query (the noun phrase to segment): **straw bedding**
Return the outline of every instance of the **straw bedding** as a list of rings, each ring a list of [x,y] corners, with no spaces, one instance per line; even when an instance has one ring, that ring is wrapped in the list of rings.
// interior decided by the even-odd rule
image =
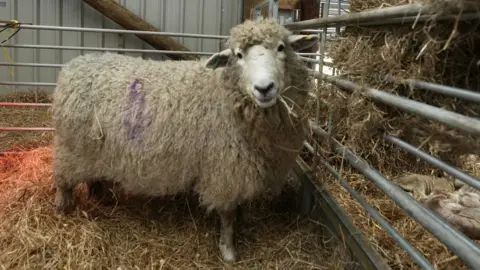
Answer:
[[[411,78],[469,89],[480,92],[480,32],[478,28],[479,21],[451,22],[431,20],[423,23],[388,26],[347,27],[341,35],[328,46],[328,52],[336,68],[342,71],[343,76],[361,85],[365,85],[465,115],[478,118],[480,114],[480,105],[420,89],[415,89],[385,80],[385,76],[389,75],[404,79]],[[370,100],[362,96],[360,92],[352,93],[325,84],[321,96],[330,104],[323,107],[322,127],[326,129],[327,116],[332,116],[332,131],[335,138],[364,158],[389,179],[407,173],[440,174],[439,170],[434,170],[431,166],[385,141],[379,136],[385,132],[396,136],[442,159],[479,176],[480,161],[477,157],[480,153],[480,138],[466,134]],[[430,234],[410,218],[368,180],[345,165],[341,174],[401,232],[403,236],[421,250],[426,257],[443,269],[467,269],[460,261]],[[320,169],[319,175],[347,210],[354,221],[371,239],[395,269],[417,269],[418,267],[371,218],[326,171]],[[385,0],[349,0],[351,11],[363,11],[368,9],[412,3],[419,1]],[[462,7],[467,2],[480,7],[479,1],[427,1],[438,3],[438,14],[451,7]],[[327,159],[340,170],[342,157],[331,155]],[[323,143],[324,149],[328,149],[327,143]]]
[[[77,188],[75,195],[79,203],[77,210],[69,216],[58,215],[54,212],[52,181],[52,162],[51,133],[45,134],[21,132],[11,138],[8,146],[22,153],[0,156],[0,269],[199,269],[343,269],[352,264],[343,246],[323,238],[318,230],[319,226],[310,220],[297,220],[281,200],[269,203],[257,202],[247,207],[244,217],[239,224],[240,228],[237,238],[240,261],[230,266],[221,261],[217,248],[219,221],[215,215],[206,216],[204,210],[198,207],[195,196],[184,196],[161,198],[130,198],[118,191],[115,204],[100,204],[92,199],[88,199],[84,185]],[[50,126],[50,112],[43,108],[24,110],[17,108],[2,108],[0,115],[4,125]],[[2,98],[8,101],[35,102],[29,95]],[[27,123],[23,120],[34,116],[38,117]],[[41,102],[51,102],[47,96]],[[44,115],[38,116],[45,110]]]

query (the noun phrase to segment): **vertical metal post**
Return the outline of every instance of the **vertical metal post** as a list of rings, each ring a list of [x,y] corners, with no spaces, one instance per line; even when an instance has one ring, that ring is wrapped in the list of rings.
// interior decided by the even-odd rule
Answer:
[[[256,20],[261,17],[261,9],[254,9],[254,18],[252,19]]]
[[[294,21],[295,22],[300,21],[301,17],[300,9],[295,9],[294,12],[295,12]]]
[[[270,8],[271,4],[269,3],[273,0],[265,0],[255,5],[253,9],[254,9],[253,16],[254,18],[252,19],[257,20],[262,17],[262,12],[261,12],[264,7],[268,4],[269,8],[269,12],[270,12]]]
[[[337,16],[340,16],[341,14],[341,6],[342,0],[337,0],[338,2],[337,1],[338,7],[337,5],[338,10],[337,8],[338,13]],[[338,37],[340,33],[340,26],[337,26],[336,29],[336,37]],[[335,76],[336,70],[334,66],[332,69],[332,76]],[[330,131],[330,126],[329,129]]]
[[[342,0],[337,0],[338,2],[338,12],[337,16],[340,16],[341,14],[341,4]],[[336,28],[336,31],[337,37],[340,32],[340,28],[338,25]]]
[[[279,5],[279,0],[269,0],[269,17],[272,17],[276,19],[278,23],[279,19],[278,15]]]
[[[324,60],[325,56],[325,50],[327,31],[327,26],[324,26],[321,34],[320,47],[320,55],[321,53],[320,60],[320,72],[323,73]],[[321,4],[321,18],[327,18],[329,14],[330,2],[330,0],[326,0],[326,2]]]
[[[324,65],[326,38],[327,31],[327,27],[325,25],[321,34],[320,45],[320,52],[321,56],[320,57],[319,70],[320,74],[323,74],[323,69]],[[330,0],[326,0],[326,2],[325,3],[321,3],[321,18],[324,18],[328,17],[330,4]],[[318,99],[317,103],[317,109],[315,123],[318,124],[320,116],[320,102]],[[331,129],[331,119],[329,116],[328,126],[329,126],[328,130],[330,133]],[[316,97],[319,99],[321,97]]]

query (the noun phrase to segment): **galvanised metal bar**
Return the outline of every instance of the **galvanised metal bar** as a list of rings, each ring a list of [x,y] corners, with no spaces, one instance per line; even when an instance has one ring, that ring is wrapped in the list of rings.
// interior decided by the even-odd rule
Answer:
[[[132,49],[114,48],[92,47],[67,46],[45,45],[16,44],[15,44],[10,44],[6,45],[2,47],[13,48],[44,49],[65,50],[77,50],[96,51],[121,52],[144,53],[150,53],[173,54],[198,55],[210,56],[216,53],[214,52],[202,52],[180,51],[159,50],[139,49]],[[63,65],[55,64],[32,63],[28,63],[27,62],[28,66],[47,67],[60,67]],[[300,56],[304,55],[308,56],[312,56],[312,54],[306,53],[295,53]],[[12,65],[12,63],[2,63],[3,66]]]
[[[66,46],[46,45],[40,45],[18,44],[9,44],[7,45],[3,45],[3,47],[12,48],[17,48],[40,49],[66,50],[101,51],[120,52],[143,53],[153,53],[168,54],[191,55],[201,55],[210,56],[214,54],[214,52],[203,52],[181,51],[160,50],[138,49],[111,48],[95,47]]]
[[[411,16],[402,17],[398,18],[394,18],[382,20],[368,21],[369,22],[350,23],[347,25],[352,26],[373,26],[394,25],[400,25],[418,23],[422,23],[428,20],[433,20],[437,22],[445,21],[454,20],[458,18],[461,21],[478,19],[480,15],[476,12],[468,12],[461,15],[445,15],[433,17],[431,15]]]
[[[38,25],[30,25],[18,23],[18,28],[22,29],[45,30],[69,31],[78,32],[85,32],[108,33],[120,34],[153,35],[162,36],[185,37],[197,38],[214,39],[225,39],[229,36],[215,35],[197,34],[185,33],[165,32],[143,31],[134,30],[114,29],[92,28],[74,27],[60,26]],[[2,23],[1,22],[0,27],[4,27],[8,24]]]
[[[66,65],[60,64],[41,63],[14,63],[4,62],[0,62],[0,66],[9,66],[28,67],[41,67],[56,68],[60,68]]]
[[[324,63],[324,61],[326,53],[326,40],[327,28],[326,26],[321,30],[324,30],[320,33],[320,37],[319,52],[321,54],[320,59],[318,64],[319,70],[319,72],[323,74],[324,65],[325,66],[329,66]],[[330,6],[330,0],[328,0],[324,3],[320,2],[320,8],[321,6],[320,13],[321,11],[320,16],[322,18],[328,18]],[[317,94],[317,98],[315,116],[315,123],[319,124],[320,118],[320,97],[318,92]],[[317,151],[317,144],[313,149],[316,154]],[[328,120],[330,124],[331,119],[330,115],[328,119]],[[314,161],[317,157],[315,155]],[[317,78],[320,79],[322,78]]]
[[[341,14],[341,8],[342,10],[341,5],[341,0],[338,0],[337,4],[338,4],[337,8],[338,14],[337,16],[340,16]],[[340,32],[340,28],[338,25],[336,28],[336,33],[339,34]]]
[[[0,131],[43,131],[41,132],[48,131],[54,131],[54,128],[44,127],[0,127]]]
[[[297,163],[293,170],[302,183],[306,185],[305,189],[314,192],[316,203],[310,214],[310,218],[325,225],[321,229],[329,229],[324,231],[325,236],[333,234],[337,239],[346,245],[351,251],[364,269],[391,270],[391,268],[380,254],[373,248],[371,244],[365,236],[353,223],[344,209],[339,204],[333,196],[324,188],[315,183],[314,179],[311,177],[312,173],[311,169],[301,158],[297,158]]]
[[[275,18],[278,23],[279,21],[278,14],[279,4],[279,0],[269,0],[269,16]]]
[[[369,204],[364,200],[362,196],[358,193],[349,185],[348,181],[341,177],[340,173],[321,157],[320,162],[340,183],[352,196],[356,200],[361,204],[364,208],[378,223],[399,245],[403,249],[409,254],[416,263],[424,269],[435,269],[425,257],[414,247],[400,235],[396,229],[391,226],[389,222],[385,219]],[[313,147],[309,143],[305,141],[304,145],[308,152],[316,156],[316,154]]]
[[[302,30],[293,30],[293,32],[311,33],[314,33],[319,34],[324,32],[324,30],[322,29],[314,30],[316,29],[304,29],[306,30],[300,29]],[[336,31],[335,30],[331,31],[328,31],[327,29],[327,33],[336,33]]]
[[[324,66],[332,67],[334,63],[328,62],[323,61],[323,64],[321,60],[311,59],[313,58],[301,57],[300,55],[300,57],[303,61],[308,62],[320,64],[323,69],[323,65]]]
[[[400,139],[390,135],[384,133],[383,137],[384,139],[401,148],[432,165],[451,175],[460,180],[466,184],[478,189],[480,189],[480,179],[477,178],[454,167],[441,160],[436,158],[421,150]]]
[[[306,62],[315,63],[320,63],[320,61],[312,58],[302,57],[300,57],[300,59]]]
[[[464,89],[448,86],[412,79],[398,79],[389,75],[384,78],[395,83],[407,84],[419,88],[434,92],[451,96],[466,100],[480,103],[480,93],[479,93]]]
[[[351,24],[358,24],[362,22],[368,22],[379,21],[394,18],[410,16],[415,16],[419,14],[431,14],[435,12],[435,8],[433,4],[405,4],[407,5],[402,5],[384,8],[379,8],[367,11],[332,17],[307,20],[288,24],[285,24],[285,27],[291,30],[314,28],[318,28],[326,26],[334,26],[338,24],[344,25]],[[471,7],[467,5],[464,11],[467,11]],[[452,9],[452,13],[458,10]]]
[[[56,83],[37,82],[11,82],[0,81],[0,85],[4,85],[21,86],[38,86],[51,87],[55,87]]]
[[[480,248],[469,238],[450,225],[445,220],[441,218],[432,211],[424,207],[418,202],[396,185],[392,183],[381,174],[373,168],[363,159],[355,155],[352,151],[341,144],[336,140],[330,137],[327,132],[311,123],[312,131],[318,136],[330,139],[332,145],[337,153],[345,157],[349,164],[368,178],[410,216],[442,242],[468,266],[472,269],[480,269]]]
[[[460,21],[475,20],[479,18],[479,13],[475,12],[468,12],[461,15],[445,15],[432,17],[432,15],[410,16],[403,16],[396,18],[377,20],[361,22],[351,22],[345,23],[341,22],[328,24],[328,27],[334,27],[338,28],[342,26],[356,26],[360,27],[371,26],[396,25],[401,25],[417,23],[417,24],[422,23],[429,20],[433,20],[437,22],[445,21],[454,20],[458,18]],[[320,33],[324,30],[306,29],[290,29],[291,31],[295,32],[316,33]],[[336,33],[336,31],[327,31],[327,33]]]
[[[322,56],[321,54],[317,53],[297,53],[299,52],[295,53],[300,56]]]
[[[0,102],[0,108],[1,106],[10,107],[49,107],[53,105],[50,103],[25,103],[7,102]]]
[[[390,225],[388,221],[381,216],[372,206],[368,204],[362,196],[356,192],[340,174],[329,164],[325,160],[321,159],[320,162],[340,183],[351,195],[354,199],[358,201],[367,212],[371,215],[373,219],[377,221],[380,226],[393,238],[406,253],[410,255],[415,262],[423,269],[429,269],[433,270],[435,268],[421,253],[399,234],[397,230]]]
[[[332,76],[324,74],[322,75],[315,71],[314,76],[315,76],[344,89],[352,91],[362,91],[364,95],[372,99],[383,103],[417,115],[432,120],[442,123],[450,127],[475,135],[480,135],[480,120],[476,119],[452,112],[443,109],[406,98],[387,93],[376,89],[360,86],[352,82]]]
[[[326,53],[326,41],[327,27],[325,26],[321,34],[320,45],[320,54],[322,55],[321,59],[319,63],[319,72],[323,72],[324,61],[324,57]],[[323,8],[321,9],[322,15],[321,13],[321,18],[328,18],[329,14],[330,4],[330,0],[328,0],[320,6]]]
[[[297,53],[298,55],[305,56],[322,56],[322,54],[318,53]]]
[[[255,20],[261,17],[261,9],[267,5],[268,3],[269,5],[270,0],[265,0],[261,2],[254,6],[253,11],[254,9],[254,15],[253,13],[254,18],[253,19]]]

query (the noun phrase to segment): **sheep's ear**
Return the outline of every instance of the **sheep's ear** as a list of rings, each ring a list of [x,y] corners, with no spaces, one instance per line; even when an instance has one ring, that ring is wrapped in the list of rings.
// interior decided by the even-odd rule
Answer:
[[[319,42],[319,36],[317,35],[292,35],[288,37],[288,41],[289,43],[295,51],[299,51],[307,49]]]
[[[213,55],[206,61],[205,65],[207,68],[211,68],[213,69],[221,67],[225,67],[228,61],[228,60],[232,53],[232,50],[230,49],[226,49],[222,51]]]

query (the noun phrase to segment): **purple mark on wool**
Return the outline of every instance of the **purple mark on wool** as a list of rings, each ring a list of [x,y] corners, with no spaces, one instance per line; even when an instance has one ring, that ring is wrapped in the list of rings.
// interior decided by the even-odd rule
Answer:
[[[141,143],[143,140],[142,136],[144,131],[151,123],[151,117],[145,113],[146,107],[145,96],[145,92],[140,90],[143,88],[143,83],[139,79],[135,79],[133,83],[128,87],[128,91],[127,102],[124,114],[124,124],[127,130],[127,138],[130,140],[135,140]]]

